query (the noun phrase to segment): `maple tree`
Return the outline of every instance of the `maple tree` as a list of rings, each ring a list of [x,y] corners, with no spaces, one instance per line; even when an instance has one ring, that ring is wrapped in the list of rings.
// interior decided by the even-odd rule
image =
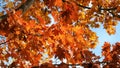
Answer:
[[[115,0],[97,0],[99,1],[93,0],[20,0],[13,0],[15,1],[3,0],[8,3],[2,8],[5,10],[0,13],[0,35],[6,38],[7,39],[2,39],[0,42],[0,59],[1,61],[0,66],[5,67],[19,67],[23,68],[30,67],[36,68],[34,67],[42,67],[46,68],[49,67],[56,68],[56,67],[60,68],[65,67],[63,68],[68,68],[70,64],[75,65],[80,65],[86,68],[100,68],[100,64],[101,65],[105,68],[110,68],[111,66],[115,68],[119,68],[120,66],[120,43],[116,43],[115,45],[111,46],[110,47],[110,43],[106,42],[105,43],[102,50],[102,55],[104,56],[104,60],[101,62],[99,61],[100,57],[95,55],[88,49],[93,48],[95,48],[98,42],[98,37],[95,32],[92,31],[91,28],[99,28],[101,23],[102,25],[103,23],[104,28],[109,35],[114,34],[115,34],[115,27],[120,19],[119,10],[120,12],[120,5],[119,7],[120,2],[119,0],[113,1]],[[61,59],[62,63],[58,65],[57,66],[53,64],[52,63],[51,59],[54,55],[55,58]],[[4,61],[9,61],[8,57],[12,57],[13,62],[9,65],[5,64]],[[51,17],[55,18],[54,19],[54,23],[51,22]],[[64,58],[68,61],[65,63],[62,62]],[[47,58],[44,57],[45,54]]]

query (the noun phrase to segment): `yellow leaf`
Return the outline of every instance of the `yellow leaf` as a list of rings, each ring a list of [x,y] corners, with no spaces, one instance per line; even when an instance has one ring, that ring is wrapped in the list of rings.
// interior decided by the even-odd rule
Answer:
[[[80,12],[79,19],[85,19],[85,12]]]
[[[79,34],[83,33],[81,27],[79,26],[75,26],[77,27],[73,27],[73,31],[78,34]]]
[[[106,30],[109,35],[115,34],[116,30],[111,24]]]
[[[3,14],[3,12],[0,12],[0,16],[4,15]]]
[[[14,6],[13,2],[7,2],[9,3],[5,6],[8,8],[12,8]]]

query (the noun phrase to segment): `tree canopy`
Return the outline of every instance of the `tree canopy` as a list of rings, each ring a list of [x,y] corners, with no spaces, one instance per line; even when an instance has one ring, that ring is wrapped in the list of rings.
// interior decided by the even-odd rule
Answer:
[[[98,37],[95,32],[92,31],[91,28],[99,28],[101,23],[104,27],[104,28],[109,35],[115,34],[116,30],[115,28],[118,23],[120,19],[120,0],[67,0],[16,0],[12,1],[8,0],[3,0],[6,4],[1,5],[2,8],[2,12],[0,12],[0,32],[1,38],[0,45],[0,66],[3,67],[9,67],[34,68],[38,67],[47,68],[51,67],[52,68],[67,68],[70,66],[74,66],[78,65],[82,66],[86,68],[100,68],[101,65],[104,68],[119,68],[120,66],[120,43],[118,42],[112,46],[109,42],[105,42],[102,48],[102,55],[104,58],[102,61],[98,60],[102,57],[94,55],[89,49],[91,49],[95,48],[98,42]],[[62,63],[60,64],[53,64],[52,57],[58,58]],[[12,60],[9,65],[4,62]],[[64,59],[66,59],[66,63],[63,63]],[[52,17],[54,22],[52,24]]]

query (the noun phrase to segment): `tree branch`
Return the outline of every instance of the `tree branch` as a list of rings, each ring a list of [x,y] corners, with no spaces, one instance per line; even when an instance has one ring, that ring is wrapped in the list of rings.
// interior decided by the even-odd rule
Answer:
[[[78,6],[86,9],[91,9],[91,7],[85,6],[82,5],[77,3]]]
[[[99,10],[108,10],[106,11],[112,10],[116,10],[117,8],[118,7],[109,8],[105,8],[99,7]],[[86,9],[92,9],[92,7],[85,6],[78,3],[76,3],[78,6]],[[66,2],[67,2],[69,1],[63,0],[61,1]]]
[[[17,10],[21,9],[23,12],[23,13],[30,8],[30,7],[35,0],[28,0],[18,8],[15,10]]]
[[[29,9],[32,4],[35,0],[27,0],[26,2],[22,4],[19,8],[15,9],[17,11],[18,10],[22,10],[23,15],[26,11],[27,10]],[[7,18],[8,14],[5,15],[1,16],[0,17],[1,21],[2,20],[6,18]]]
[[[0,43],[0,45],[5,44],[9,41],[5,41],[5,42]]]
[[[8,40],[4,42],[0,43],[0,45],[5,44],[11,40],[10,38],[9,40]]]
[[[120,18],[120,15],[116,15],[112,12],[109,11],[109,14],[110,12],[113,16],[114,17]]]
[[[104,10],[108,11],[113,10],[113,11],[117,9],[117,7],[109,8],[102,8],[102,6],[101,6],[97,9],[100,10]],[[92,7],[82,5],[78,3],[76,3],[76,5],[85,9],[92,9]],[[109,12],[114,16],[112,17],[116,17],[120,18],[120,15],[114,15],[116,14]],[[61,1],[69,3],[68,1],[64,0]]]

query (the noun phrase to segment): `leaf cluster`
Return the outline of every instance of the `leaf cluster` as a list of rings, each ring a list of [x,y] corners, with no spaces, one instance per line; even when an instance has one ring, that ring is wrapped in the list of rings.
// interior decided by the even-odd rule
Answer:
[[[120,51],[120,43],[116,43],[116,44],[112,46],[107,42],[105,42],[105,43],[102,50],[102,55],[104,56],[104,60],[101,62],[99,61],[100,57],[95,55],[88,49],[95,48],[98,42],[98,37],[95,32],[92,31],[91,28],[99,28],[102,23],[108,34],[115,34],[115,27],[120,19],[119,13],[120,9],[120,1],[118,0],[114,1],[114,0],[107,1],[109,0],[97,0],[99,1],[93,0],[23,0],[19,1],[19,0],[12,1],[4,0],[8,3],[3,7],[4,11],[0,13],[1,17],[0,18],[0,35],[4,36],[7,39],[5,40],[0,41],[0,59],[1,61],[0,66],[5,67],[20,67],[22,68],[27,67],[27,68],[31,67],[35,68],[36,67],[49,67],[56,68],[54,67],[63,68],[61,67],[68,68],[69,66],[73,66],[80,65],[86,68],[100,68],[101,65],[106,68],[110,68],[111,66],[115,68],[119,68],[120,62],[120,55],[119,57]],[[58,64],[51,64],[54,62],[50,59],[53,57],[57,58],[62,62],[61,64],[57,65]],[[4,61],[10,61],[8,58],[9,58],[12,57],[12,61],[13,62],[8,65],[5,64]],[[66,63],[62,63],[64,59],[68,60],[67,61]],[[53,19],[54,23],[53,24],[51,19]]]

